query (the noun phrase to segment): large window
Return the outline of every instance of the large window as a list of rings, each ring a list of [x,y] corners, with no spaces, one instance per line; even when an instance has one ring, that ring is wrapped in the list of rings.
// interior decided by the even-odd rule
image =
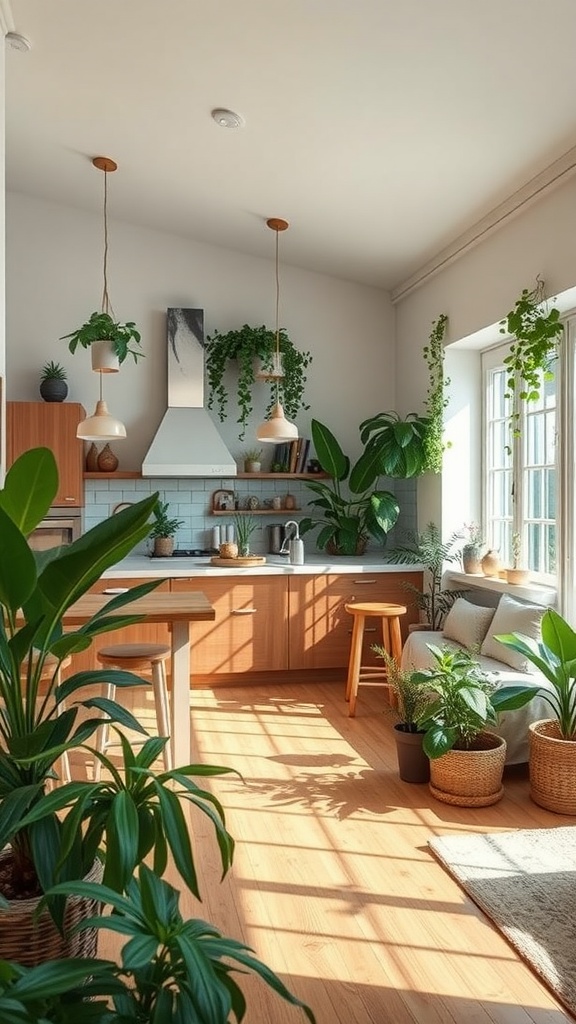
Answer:
[[[482,355],[485,384],[484,511],[486,538],[490,546],[499,550],[502,563],[511,566],[514,534],[520,539],[522,567],[530,569],[535,577],[548,582],[555,577],[557,569],[558,527],[557,523],[558,503],[558,434],[557,425],[558,367],[552,380],[541,380],[539,400],[528,403],[521,402],[517,421],[512,420],[512,400],[506,396],[508,373],[502,361],[509,351],[508,346],[501,346]]]

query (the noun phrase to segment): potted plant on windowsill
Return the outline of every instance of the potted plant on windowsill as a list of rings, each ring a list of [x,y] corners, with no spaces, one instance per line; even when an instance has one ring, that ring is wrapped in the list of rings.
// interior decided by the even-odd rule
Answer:
[[[245,324],[242,328],[222,333],[217,330],[207,336],[206,355],[206,370],[209,389],[208,408],[216,407],[221,423],[227,416],[228,393],[224,381],[230,365],[234,363],[237,373],[236,393],[239,412],[240,440],[244,438],[247,424],[253,408],[252,391],[258,377],[255,359],[259,360],[265,370],[271,371],[275,369],[276,343],[276,333],[264,326],[254,327]],[[310,353],[297,350],[283,327],[279,332],[279,345],[282,361],[282,376],[271,378],[270,397],[266,411],[267,416],[276,402],[280,402],[288,419],[295,420],[300,409],[308,409],[303,399],[306,380],[306,371],[312,360]]]
[[[158,500],[153,509],[154,523],[150,531],[149,536],[154,542],[153,547],[153,557],[168,557],[172,555],[174,547],[174,538],[179,528],[183,525],[183,521],[172,518],[168,515],[169,503]]]
[[[522,553],[522,538],[520,532],[513,532],[511,540],[513,567],[505,569],[507,582],[512,585],[527,585],[530,579],[530,571],[521,567]]]
[[[478,575],[482,574],[481,557],[485,544],[480,527],[475,523],[465,524],[464,528],[468,535],[461,552],[463,573],[472,574]]]
[[[530,692],[530,696],[540,695],[551,707],[555,717],[533,723],[529,726],[530,742],[529,770],[530,774],[530,794],[535,803],[549,810],[564,814],[576,815],[576,634],[569,624],[553,609],[548,609],[541,619],[541,641],[534,641],[517,633],[495,635],[495,639],[525,657],[548,681],[551,686],[544,688],[535,683]]]
[[[69,351],[74,354],[78,346],[91,350],[93,369],[100,372],[116,372],[129,354],[133,357],[135,362],[144,354],[133,347],[132,343],[141,344],[141,335],[134,322],[119,323],[115,321],[109,313],[95,311],[81,327],[60,338],[60,340],[69,340]]]
[[[303,518],[300,523],[300,536],[314,529],[320,528],[316,543],[318,548],[335,555],[362,555],[370,536],[385,545],[388,531],[396,524],[400,509],[392,492],[380,490],[375,486],[378,476],[373,466],[360,458],[353,467],[336,438],[324,424],[314,419],[311,423],[312,440],[320,466],[331,477],[326,482],[306,480],[306,486],[317,496],[307,504],[318,510],[314,515]]]
[[[442,802],[462,806],[488,806],[498,801],[503,795],[502,779],[506,755],[506,741],[485,727],[497,724],[497,713],[518,708],[532,698],[532,688],[519,686],[496,689],[483,672],[472,654],[464,649],[453,650],[428,644],[435,663],[430,669],[415,672],[413,678],[431,694],[431,699],[419,717],[419,727],[425,731],[423,749],[430,759],[430,788],[433,795]]]

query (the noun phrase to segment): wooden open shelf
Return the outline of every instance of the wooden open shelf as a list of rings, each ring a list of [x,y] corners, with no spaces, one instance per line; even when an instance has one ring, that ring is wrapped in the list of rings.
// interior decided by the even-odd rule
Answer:
[[[304,480],[313,479],[325,479],[329,478],[329,474],[323,472],[317,473],[274,473],[270,472],[250,473],[238,472],[236,478],[241,479],[271,479],[275,480],[290,479],[300,479]]]
[[[86,471],[82,474],[84,479],[139,479],[143,477],[141,471],[131,470],[117,470],[113,472],[92,472]]]
[[[215,516],[229,516],[244,515],[248,516],[269,515],[283,515],[288,516],[294,514],[300,514],[304,511],[300,508],[292,509],[280,508],[282,509],[260,508],[255,510],[247,509],[221,510],[211,510],[209,514]]]

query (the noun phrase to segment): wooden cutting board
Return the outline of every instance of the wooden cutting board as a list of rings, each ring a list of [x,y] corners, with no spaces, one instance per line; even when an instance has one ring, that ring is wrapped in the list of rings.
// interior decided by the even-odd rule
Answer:
[[[262,556],[239,556],[235,558],[225,558],[217,556],[213,556],[211,559],[211,564],[222,567],[253,567],[263,565],[266,563],[266,558]]]

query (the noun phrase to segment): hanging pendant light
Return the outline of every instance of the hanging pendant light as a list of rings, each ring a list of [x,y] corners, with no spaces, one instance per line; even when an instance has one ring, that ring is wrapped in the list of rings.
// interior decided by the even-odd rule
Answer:
[[[287,221],[279,218],[271,218],[266,221],[267,226],[276,232],[275,258],[276,276],[276,349],[274,354],[273,371],[269,376],[276,380],[276,400],[269,417],[257,429],[256,436],[259,441],[266,443],[283,443],[298,439],[298,427],[286,419],[283,408],[279,400],[279,380],[283,375],[280,349],[279,330],[279,232],[287,229],[289,225]]]
[[[123,423],[115,418],[110,414],[106,403],[103,398],[103,388],[102,379],[104,373],[115,372],[119,369],[118,359],[112,366],[109,359],[104,356],[96,363],[92,352],[92,363],[94,372],[99,373],[100,381],[100,396],[93,415],[82,421],[77,427],[77,438],[90,441],[122,439],[126,437],[126,429]],[[104,230],[103,283],[102,312],[114,316],[109,298],[107,275],[108,240],[107,209],[107,175],[117,169],[117,163],[112,159],[105,157],[94,157],[92,162],[95,167],[104,172],[104,199],[103,208]]]
[[[109,412],[107,405],[102,396],[102,386],[103,374],[99,372],[100,382],[100,396],[93,415],[80,422],[77,428],[77,438],[88,441],[94,441],[122,439],[126,437],[126,429],[123,423],[112,416]]]

